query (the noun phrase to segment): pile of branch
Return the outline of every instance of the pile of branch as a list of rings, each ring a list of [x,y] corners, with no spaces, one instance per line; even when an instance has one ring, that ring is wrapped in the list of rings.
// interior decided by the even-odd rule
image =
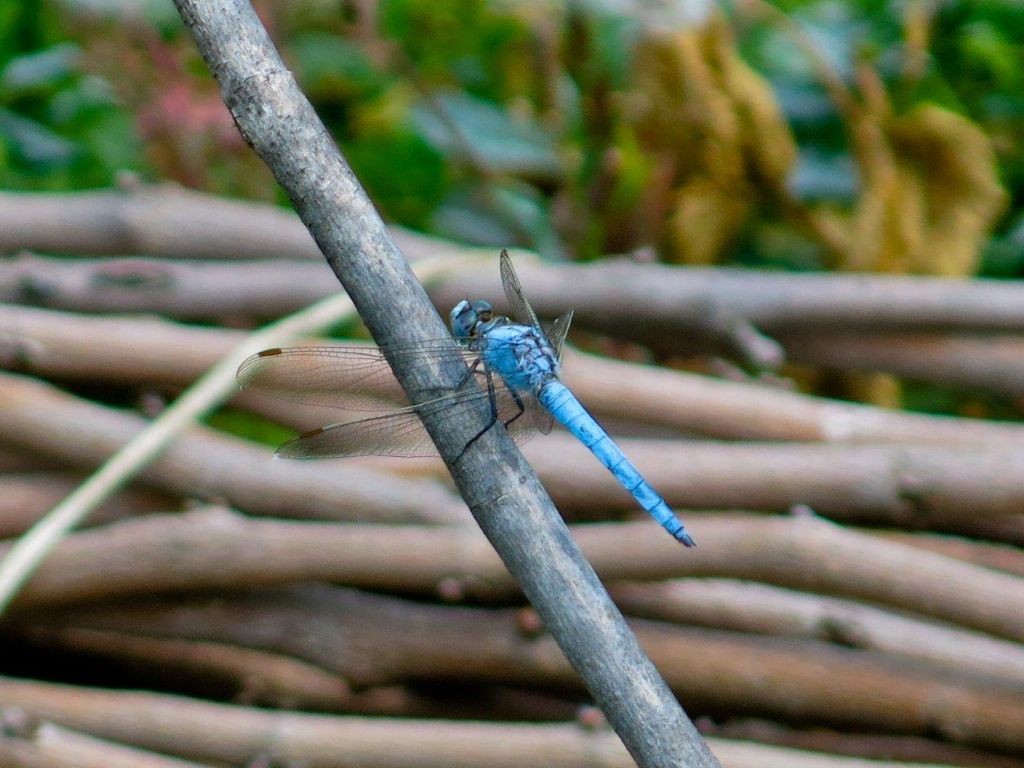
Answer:
[[[196,423],[53,551],[11,604],[0,627],[0,763],[5,765],[628,766],[630,757],[592,709],[577,677],[454,492],[441,461],[374,458],[318,463],[271,461],[272,448]],[[1024,766],[1024,659],[1024,427],[1018,423],[913,414],[812,397],[759,380],[727,380],[571,350],[565,356],[565,380],[593,412],[621,435],[623,448],[691,528],[700,548],[687,552],[647,519],[585,449],[562,433],[533,441],[524,450],[650,656],[725,766]],[[304,228],[289,213],[161,187],[71,195],[0,195],[0,340],[0,537],[0,555],[86,475],[145,428],[149,418],[237,346],[252,326],[337,290]],[[676,355],[736,350],[751,360],[792,360],[836,371],[885,371],[1016,398],[1024,380],[1024,288],[980,281],[760,275],[623,262],[589,266],[522,265],[522,280],[542,315],[558,315],[573,306],[586,330]],[[229,407],[297,431],[338,420],[336,411],[238,392]],[[466,296],[500,297],[494,253],[431,284],[441,306]],[[413,259],[462,251],[458,246],[400,232],[403,247]],[[359,394],[388,400],[390,386]]]

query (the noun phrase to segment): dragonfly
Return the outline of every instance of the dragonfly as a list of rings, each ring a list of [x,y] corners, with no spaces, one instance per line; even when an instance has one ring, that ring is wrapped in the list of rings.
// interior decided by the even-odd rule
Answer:
[[[678,541],[691,548],[696,545],[686,527],[560,378],[561,354],[573,315],[570,311],[547,326],[541,323],[525,296],[507,250],[502,250],[500,260],[501,283],[513,317],[496,314],[488,301],[463,299],[450,311],[450,329],[459,346],[453,348],[451,338],[404,347],[383,348],[352,345],[312,346],[265,350],[247,358],[237,370],[240,386],[293,401],[358,410],[380,409],[379,402],[352,401],[350,392],[362,390],[377,392],[397,385],[386,357],[444,362],[460,361],[468,372],[459,386],[415,405],[387,410],[372,416],[323,426],[287,441],[277,451],[278,456],[289,458],[333,458],[362,455],[419,456],[438,455],[420,419],[470,408],[487,409],[489,423],[462,450],[500,422],[519,443],[538,432],[549,433],[555,419],[580,440],[647,512]]]

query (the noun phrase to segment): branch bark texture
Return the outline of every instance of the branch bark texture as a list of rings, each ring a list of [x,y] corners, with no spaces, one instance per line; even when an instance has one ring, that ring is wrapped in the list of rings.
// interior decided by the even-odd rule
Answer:
[[[462,456],[462,447],[486,425],[486,414],[477,412],[458,419],[430,419],[425,423],[474,516],[524,590],[638,763],[643,766],[718,765],[639,645],[570,536],[532,470],[502,430],[491,430]],[[349,294],[375,340],[383,346],[407,346],[446,335],[446,329],[350,169],[282,61],[248,2],[176,0],[176,5],[214,77],[241,133],[274,173]],[[414,403],[458,383],[465,368],[417,365],[393,359],[396,375]]]

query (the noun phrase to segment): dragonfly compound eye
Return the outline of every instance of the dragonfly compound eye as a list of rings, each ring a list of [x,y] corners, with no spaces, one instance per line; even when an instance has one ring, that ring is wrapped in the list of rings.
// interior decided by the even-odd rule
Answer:
[[[478,300],[473,302],[472,307],[476,315],[476,319],[480,322],[488,322],[492,319],[493,313],[492,305],[488,302],[483,300]]]
[[[477,313],[468,300],[462,300],[453,308],[450,314],[450,325],[453,335],[458,338],[465,338],[471,336],[478,320]]]

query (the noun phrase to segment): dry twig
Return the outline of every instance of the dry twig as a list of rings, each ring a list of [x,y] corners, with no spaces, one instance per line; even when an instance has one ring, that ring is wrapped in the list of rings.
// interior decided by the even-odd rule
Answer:
[[[190,754],[195,758],[243,765],[259,757],[306,764],[318,768],[349,768],[354,765],[371,765],[377,768],[473,768],[484,762],[492,768],[509,768],[542,764],[551,768],[630,768],[634,765],[616,737],[606,730],[588,731],[576,725],[481,724],[425,720],[337,717],[292,713],[278,713],[157,694],[110,691],[0,678],[0,704],[20,707],[36,716],[104,737],[171,753]],[[935,764],[859,760],[719,739],[712,743],[726,768],[944,768]],[[263,754],[254,754],[253,745],[262,745]]]
[[[469,521],[462,503],[434,480],[403,480],[344,464],[328,474],[311,463],[273,461],[269,449],[195,425],[182,433],[150,466],[139,473],[141,481],[185,498],[222,499],[253,514],[337,519],[448,523]],[[93,469],[145,429],[148,423],[140,417],[69,396],[37,380],[0,373],[0,431],[7,440],[81,468]]]
[[[616,361],[567,350],[564,378],[587,406],[601,416],[732,439],[844,442],[918,442],[956,444],[1021,443],[1024,427],[1014,424],[904,413],[817,398],[758,385],[717,380],[698,375]],[[0,340],[5,340],[7,366],[41,375],[63,378],[83,377],[99,381],[135,383],[165,382],[185,385],[220,358],[243,337],[240,332],[223,329],[198,329],[156,319],[93,317],[18,307],[0,307]]]
[[[23,617],[18,625],[99,629],[145,635],[227,643],[293,656],[336,673],[357,687],[414,681],[469,681],[578,689],[581,683],[549,635],[525,631],[518,611],[428,605],[333,588],[300,587],[227,597],[167,599],[134,603],[130,614],[120,605],[48,610],[44,615]],[[960,672],[952,677],[947,668],[908,663],[873,651],[854,651],[814,641],[756,637],[744,634],[674,626],[637,620],[631,626],[663,676],[675,690],[687,692],[696,707],[788,720],[925,735],[937,734],[962,744],[1012,753],[1024,749],[1024,686]]]
[[[0,734],[0,763],[9,768],[204,768],[200,764],[166,756],[85,735],[48,722],[32,726],[31,733],[24,736]]]
[[[59,193],[0,192],[0,252],[13,252],[26,249],[52,253],[145,255],[184,259],[209,258],[225,260],[288,258],[321,262],[323,255],[295,213],[272,205],[228,199],[167,184],[152,186],[130,183],[117,190]],[[445,242],[396,227],[390,231],[405,252],[416,259],[451,254]]]
[[[925,621],[852,601],[803,593],[762,584],[725,579],[686,579],[653,584],[625,583],[610,585],[610,592],[626,615],[774,636],[814,638],[852,648],[871,649],[974,673],[1017,682],[1024,688],[1024,645],[932,622]]]
[[[479,533],[470,526],[454,528],[404,527],[252,520],[218,510],[203,511],[184,516],[151,516],[77,534],[61,545],[20,595],[19,606],[47,606],[171,590],[239,589],[259,585],[319,580],[389,591],[442,594],[448,597],[506,598],[518,594],[513,581]],[[692,515],[695,529],[715,547],[700,547],[692,557],[680,558],[671,540],[646,520],[640,523],[575,527],[574,534],[604,580],[650,580],[686,576],[711,576],[759,581],[789,588],[864,600],[1024,642],[1024,589],[1022,579],[923,550],[848,530],[812,517],[774,518],[734,515]]]

